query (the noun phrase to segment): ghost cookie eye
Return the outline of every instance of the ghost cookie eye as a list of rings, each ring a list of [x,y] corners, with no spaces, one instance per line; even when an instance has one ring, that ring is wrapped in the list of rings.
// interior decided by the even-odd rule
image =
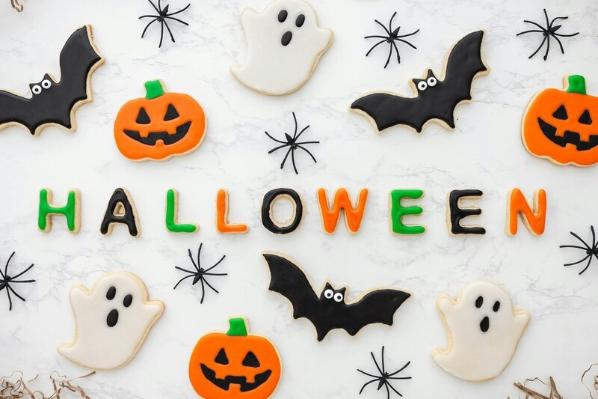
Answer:
[[[115,297],[116,293],[116,289],[114,286],[110,286],[106,293],[106,299],[111,300],[113,300]]]
[[[283,9],[278,14],[277,18],[280,23],[284,23],[286,20],[288,16],[288,12],[287,11]]]
[[[306,19],[304,14],[301,14],[297,16],[295,23],[296,27],[301,28],[304,24]]]

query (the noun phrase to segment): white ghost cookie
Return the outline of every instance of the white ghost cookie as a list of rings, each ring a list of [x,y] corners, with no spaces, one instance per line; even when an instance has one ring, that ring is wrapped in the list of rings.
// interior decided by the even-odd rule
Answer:
[[[136,275],[126,272],[112,272],[104,275],[97,280],[90,290],[81,285],[71,288],[70,300],[76,322],[75,337],[71,343],[61,345],[58,349],[59,353],[75,363],[91,369],[112,369],[125,365],[135,356],[153,325],[163,313],[164,305],[159,301],[149,301],[147,289],[144,284]]]
[[[513,308],[509,295],[501,288],[491,283],[485,282],[475,282],[465,287],[458,298],[454,299],[446,295],[440,296],[437,301],[437,306],[446,327],[448,336],[448,348],[438,348],[434,350],[433,355],[434,361],[447,372],[459,378],[469,381],[485,381],[496,377],[504,370],[510,361],[515,351],[519,340],[531,317],[527,311]]]
[[[283,95],[291,93],[297,90],[309,79],[317,65],[320,58],[332,43],[332,31],[319,27],[316,14],[311,6],[302,0],[276,0],[260,13],[250,9],[244,10],[241,17],[248,44],[247,56],[244,65],[231,67],[232,74],[242,83],[255,91],[270,95]]]

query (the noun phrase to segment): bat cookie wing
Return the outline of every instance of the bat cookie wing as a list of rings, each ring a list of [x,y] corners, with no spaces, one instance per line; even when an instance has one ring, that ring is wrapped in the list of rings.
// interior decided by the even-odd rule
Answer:
[[[383,289],[367,293],[360,301],[347,305],[347,310],[346,314],[347,318],[344,329],[351,335],[355,335],[359,330],[367,325],[375,323],[382,323],[388,325],[392,325],[395,312],[411,295],[403,291],[391,289]]]
[[[20,124],[26,127],[33,134],[39,133],[46,125],[51,124],[61,125],[72,131],[74,113],[79,106],[91,100],[91,86],[89,82],[91,75],[103,62],[103,58],[99,55],[94,46],[90,24],[76,30],[65,43],[60,55],[60,68],[61,72],[60,81],[56,81],[46,74],[40,82],[29,85],[32,93],[32,98],[23,97],[0,90],[0,127],[11,124]]]
[[[417,98],[413,98],[403,97],[388,93],[374,93],[363,96],[352,103],[351,109],[362,114],[370,119],[376,127],[379,132],[396,125],[408,125],[420,133],[427,119],[419,115],[422,114],[418,111],[419,103]]]
[[[296,319],[303,317],[307,318],[313,322],[313,313],[314,305],[318,305],[318,298],[306,276],[301,269],[285,257],[273,254],[263,254],[269,267],[271,275],[271,281],[269,286],[269,290],[279,293],[288,299],[291,303],[293,307],[293,317]]]

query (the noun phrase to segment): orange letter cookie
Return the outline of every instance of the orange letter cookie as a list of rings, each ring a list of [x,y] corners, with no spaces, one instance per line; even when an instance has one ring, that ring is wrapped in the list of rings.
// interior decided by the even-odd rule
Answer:
[[[330,209],[325,189],[321,188],[318,191],[318,199],[320,207],[324,229],[328,234],[332,234],[335,230],[337,225],[340,212],[343,210],[345,215],[345,220],[347,228],[351,233],[355,233],[359,230],[365,209],[369,190],[365,189],[360,190],[359,198],[355,207],[352,204],[346,189],[344,188],[338,189],[335,195],[332,209]]]
[[[246,233],[248,229],[247,225],[243,224],[228,224],[228,193],[222,189],[218,191],[217,198],[217,230],[222,233]]]
[[[538,236],[543,234],[545,229],[546,214],[547,208],[547,201],[545,189],[541,189],[535,192],[533,210],[530,207],[521,191],[517,187],[510,192],[508,206],[508,222],[507,231],[509,235],[513,236],[517,234],[518,228],[518,215],[521,215],[527,227],[531,233]]]

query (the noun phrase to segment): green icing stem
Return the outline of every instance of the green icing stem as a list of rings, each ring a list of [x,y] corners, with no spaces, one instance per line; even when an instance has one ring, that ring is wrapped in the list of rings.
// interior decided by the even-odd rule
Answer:
[[[197,226],[192,224],[178,224],[176,220],[176,211],[177,203],[176,192],[172,189],[167,190],[167,197],[166,216],[165,220],[167,228],[170,232],[192,233],[197,230]]]
[[[585,79],[582,75],[569,75],[568,78],[568,86],[566,91],[569,93],[574,93],[586,95],[587,94],[586,90],[586,86]]]
[[[153,99],[157,98],[161,96],[165,93],[161,83],[160,80],[151,80],[153,81],[149,81],[145,82],[146,94],[146,99]]]
[[[418,189],[413,189],[411,190],[393,190],[391,193],[391,211],[392,231],[397,234],[412,235],[421,234],[425,232],[425,227],[420,225],[410,226],[403,224],[402,218],[407,215],[420,215],[424,210],[419,206],[411,206],[405,207],[401,205],[401,200],[404,198],[417,199],[423,196],[423,191]]]
[[[248,335],[248,334],[245,321],[243,318],[232,318],[230,319],[229,320],[229,329],[226,334],[228,336],[235,336],[244,337]]]
[[[47,231],[49,227],[48,215],[64,215],[67,220],[67,227],[70,232],[75,232],[77,228],[76,218],[77,216],[77,197],[75,191],[69,191],[66,205],[62,207],[58,207],[52,206],[49,202],[49,195],[51,198],[51,195],[47,189],[42,189],[40,192],[40,198],[38,216],[38,226],[40,230]]]

